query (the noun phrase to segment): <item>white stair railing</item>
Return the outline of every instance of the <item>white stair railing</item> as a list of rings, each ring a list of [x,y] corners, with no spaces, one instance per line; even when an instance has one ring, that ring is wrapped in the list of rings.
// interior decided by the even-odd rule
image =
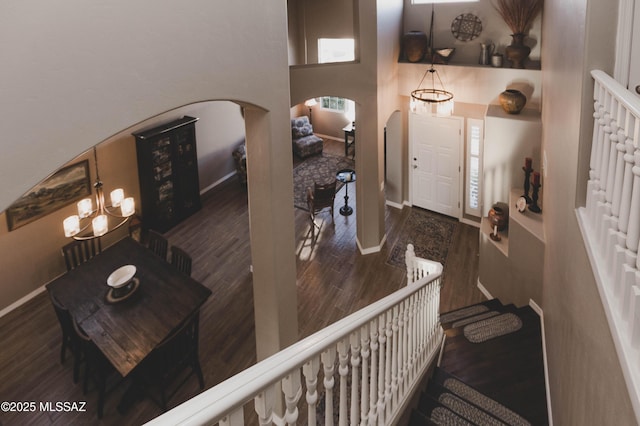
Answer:
[[[208,390],[153,420],[149,424],[216,424],[233,426],[245,424],[245,405],[254,400],[254,414],[260,425],[310,424],[314,426],[322,416],[326,425],[334,425],[334,415],[340,425],[386,425],[394,423],[405,410],[424,373],[437,357],[443,338],[443,331],[439,323],[438,314],[442,265],[416,257],[410,244],[406,254],[407,266],[411,271],[407,286],[277,353]],[[324,412],[317,412],[322,393],[324,400]],[[282,401],[283,408],[279,409],[278,401]]]
[[[595,81],[594,92],[594,127],[585,207],[578,209],[578,218],[608,320],[636,414],[640,421],[640,365],[637,361],[640,357],[640,258],[639,254],[640,234],[640,99],[604,72],[596,70],[591,73]]]

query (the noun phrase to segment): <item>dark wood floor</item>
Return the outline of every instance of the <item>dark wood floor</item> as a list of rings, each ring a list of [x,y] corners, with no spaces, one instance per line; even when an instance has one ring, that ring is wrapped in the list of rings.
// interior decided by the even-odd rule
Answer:
[[[203,197],[204,209],[167,233],[169,240],[192,254],[194,260],[192,276],[212,290],[213,294],[201,311],[201,337],[200,356],[207,389],[255,363],[255,339],[247,203],[246,192],[234,178],[217,187]],[[405,271],[385,262],[411,209],[406,207],[402,210],[387,207],[385,216],[387,241],[379,253],[360,256],[355,242],[356,216],[343,217],[336,211],[333,221],[327,212],[317,216],[322,229],[316,239],[311,239],[308,214],[297,208],[295,213],[298,301],[300,337],[304,337],[374,301],[391,293],[406,284]],[[0,425],[52,424],[81,425],[96,423],[96,391],[83,396],[80,385],[73,385],[70,359],[62,366],[59,361],[60,330],[52,306],[45,292],[0,319],[0,340],[3,346],[0,356],[0,400],[45,402],[50,401],[87,401],[87,412],[0,413]],[[478,302],[484,299],[476,287],[478,266],[478,229],[461,223],[454,237],[445,268],[446,277],[441,298],[441,312],[447,311]],[[140,401],[122,417],[115,408],[127,385],[125,381],[107,397],[102,424],[140,424],[160,414],[160,410],[149,400]],[[196,395],[199,390],[195,379],[189,381],[168,404],[172,407]],[[327,143],[326,150],[343,156],[343,144]],[[351,189],[348,194],[355,207],[355,195]],[[339,201],[343,196],[344,187],[337,196]]]

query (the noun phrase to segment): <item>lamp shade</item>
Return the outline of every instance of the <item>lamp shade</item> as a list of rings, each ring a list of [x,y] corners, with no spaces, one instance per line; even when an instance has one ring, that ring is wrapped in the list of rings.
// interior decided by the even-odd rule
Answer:
[[[63,226],[66,237],[72,237],[80,232],[80,219],[78,215],[73,215],[66,218],[63,222]]]
[[[317,105],[317,102],[315,98],[313,98],[306,100],[304,103],[305,106],[309,107],[309,108],[314,106]]]

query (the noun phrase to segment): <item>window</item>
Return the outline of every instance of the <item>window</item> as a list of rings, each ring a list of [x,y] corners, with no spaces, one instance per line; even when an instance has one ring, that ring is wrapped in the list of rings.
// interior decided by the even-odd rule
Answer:
[[[321,63],[349,62],[355,60],[355,44],[353,38],[336,39],[332,38],[320,38],[318,41],[318,62]]]
[[[468,119],[467,152],[467,200],[465,207],[465,213],[477,217],[481,217],[481,207],[480,203],[481,197],[481,190],[482,166],[481,161],[482,157],[483,133],[483,121],[476,119]]]

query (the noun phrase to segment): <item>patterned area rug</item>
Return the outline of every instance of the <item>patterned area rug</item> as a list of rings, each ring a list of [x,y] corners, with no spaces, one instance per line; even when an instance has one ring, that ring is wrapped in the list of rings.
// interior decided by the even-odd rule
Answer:
[[[444,314],[440,316],[440,322],[444,324],[452,322],[475,315],[485,312],[489,311],[488,307],[484,305],[475,305],[460,309]]]
[[[306,194],[307,188],[312,188],[314,183],[327,183],[332,181],[339,170],[346,168],[354,168],[355,164],[352,159],[345,157],[340,157],[323,154],[310,157],[306,159],[293,169],[294,195],[294,206],[303,210],[307,210]],[[337,191],[343,186],[342,182],[337,182]]]
[[[454,233],[457,228],[458,221],[450,217],[419,208],[413,207],[409,216],[403,225],[400,234],[393,247],[387,260],[388,264],[404,269],[406,268],[405,259],[405,253],[408,243],[413,243],[416,256],[430,260],[440,262],[444,267],[447,255],[452,242]]]
[[[512,313],[506,313],[487,319],[470,324],[464,327],[463,332],[464,336],[472,343],[479,343],[501,336],[520,330],[523,324],[521,319],[516,315]]]

